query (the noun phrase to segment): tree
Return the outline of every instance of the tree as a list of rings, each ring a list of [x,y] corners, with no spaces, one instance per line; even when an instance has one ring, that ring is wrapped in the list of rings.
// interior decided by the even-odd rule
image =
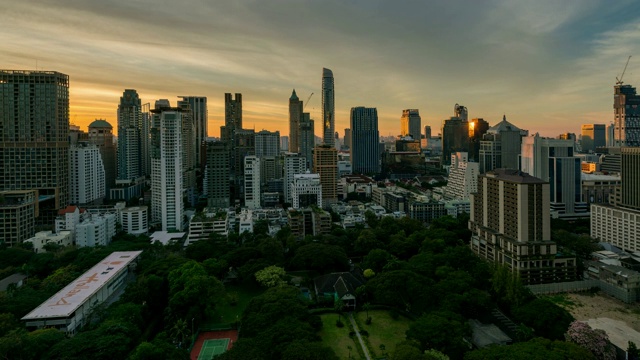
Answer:
[[[318,342],[313,342],[306,340],[296,340],[287,345],[282,355],[282,360],[338,360],[338,357],[332,349]]]
[[[527,342],[521,342],[506,346],[489,346],[482,349],[467,352],[464,357],[465,360],[500,360],[504,359],[517,360],[564,360],[569,359],[592,360],[597,360],[589,351],[575,344],[562,341],[554,341],[542,338],[536,338]]]
[[[374,232],[368,229],[364,229],[359,235],[355,242],[354,249],[357,253],[364,254],[369,253],[371,250],[384,248],[384,243],[378,240]]]
[[[208,275],[202,265],[193,260],[186,263],[170,272],[168,277],[169,283],[169,312],[177,318],[170,321],[172,323],[179,318],[190,318],[196,316],[204,317],[207,314],[211,314],[215,305],[215,300],[224,298],[224,287],[222,283],[214,277]]]
[[[457,359],[461,358],[466,348],[464,337],[470,335],[470,328],[463,318],[456,314],[448,312],[438,312],[436,313],[430,313],[422,316],[412,323],[406,333],[407,338],[415,340],[419,342],[422,350],[435,349],[444,353],[453,358]]]
[[[419,347],[420,345],[414,341],[409,340],[405,340],[397,344],[390,358],[392,360],[424,360],[424,356],[422,352]],[[384,351],[383,345],[381,345],[381,351]]]
[[[573,316],[565,309],[546,299],[537,298],[524,305],[517,308],[512,312],[515,320],[524,324],[529,327],[533,328],[535,335],[554,340],[562,340],[566,331],[574,320]]]
[[[603,360],[616,360],[616,352],[615,348],[611,343],[606,333],[600,329],[592,329],[588,324],[578,321],[573,321],[570,325],[565,335],[567,341],[575,343],[588,350],[597,358]]]
[[[187,340],[189,337],[190,333],[186,319],[177,319],[173,325],[170,330],[170,335],[173,342],[178,348],[185,348],[187,345]]]
[[[386,264],[394,257],[388,251],[381,249],[373,249],[365,256],[360,266],[365,269],[371,269],[377,273],[381,272]]]
[[[315,270],[322,273],[326,273],[336,271],[344,271],[349,268],[348,259],[344,249],[338,246],[315,243],[304,245],[297,249],[293,258],[291,259],[290,264],[291,268],[301,270]]]
[[[441,352],[434,349],[428,349],[430,350],[425,350],[424,355],[425,360],[450,360],[449,356],[446,355]]]
[[[629,360],[636,360],[640,359],[640,352],[635,343],[631,341],[628,341],[627,355]]]
[[[269,266],[255,273],[255,277],[257,282],[264,287],[268,287],[281,286],[285,283],[283,279],[286,275],[285,269],[280,267],[274,266]]]
[[[334,302],[334,309],[338,315],[338,319],[336,323],[337,326],[339,327],[343,327],[343,325],[341,321],[341,315],[343,311],[344,307],[344,304],[342,300],[340,299],[336,299]]]
[[[376,272],[371,269],[365,269],[363,272],[363,276],[367,279],[369,279],[375,276]]]

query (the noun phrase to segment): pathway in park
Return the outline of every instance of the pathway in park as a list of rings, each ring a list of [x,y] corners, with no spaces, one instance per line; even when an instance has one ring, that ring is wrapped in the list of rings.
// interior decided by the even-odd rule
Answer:
[[[371,360],[371,357],[369,353],[368,349],[364,343],[364,342],[359,331],[359,329],[355,321],[351,312],[349,312],[349,320],[351,323],[364,353],[365,357],[367,360]]]

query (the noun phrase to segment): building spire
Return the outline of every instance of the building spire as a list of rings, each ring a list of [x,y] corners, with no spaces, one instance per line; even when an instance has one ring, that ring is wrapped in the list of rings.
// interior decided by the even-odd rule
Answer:
[[[290,100],[299,100],[299,98],[297,96],[295,89],[293,89],[292,94],[290,98]]]

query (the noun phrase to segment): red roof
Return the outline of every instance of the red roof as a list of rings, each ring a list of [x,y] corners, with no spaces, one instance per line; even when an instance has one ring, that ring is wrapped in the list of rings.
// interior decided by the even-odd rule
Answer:
[[[63,215],[69,213],[74,213],[77,208],[77,206],[70,205],[65,208],[58,211],[58,215]]]

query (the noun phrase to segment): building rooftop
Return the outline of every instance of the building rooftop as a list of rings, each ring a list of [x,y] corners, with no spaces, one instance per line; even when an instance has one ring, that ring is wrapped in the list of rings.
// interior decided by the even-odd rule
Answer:
[[[98,119],[89,124],[88,128],[106,128],[113,129],[112,125],[110,124],[105,120],[101,119]]]
[[[518,170],[512,169],[494,169],[494,170],[487,172],[484,176],[492,178],[497,178],[505,181],[518,183],[537,184],[544,184],[549,182],[543,180],[536,177],[532,176],[527,173]]]
[[[619,181],[621,180],[620,176],[609,175],[601,174],[593,174],[581,173],[581,180],[586,181]]]
[[[503,116],[503,120],[497,124],[487,130],[487,133],[498,133],[508,131],[521,131],[521,129],[510,123],[506,120],[506,116]]]
[[[142,253],[142,251],[129,251],[127,252],[114,252],[95,265],[90,269],[22,318],[22,320],[30,320],[55,317],[64,318],[71,316],[78,308],[111,279],[118,274],[120,270],[126,267]]]

